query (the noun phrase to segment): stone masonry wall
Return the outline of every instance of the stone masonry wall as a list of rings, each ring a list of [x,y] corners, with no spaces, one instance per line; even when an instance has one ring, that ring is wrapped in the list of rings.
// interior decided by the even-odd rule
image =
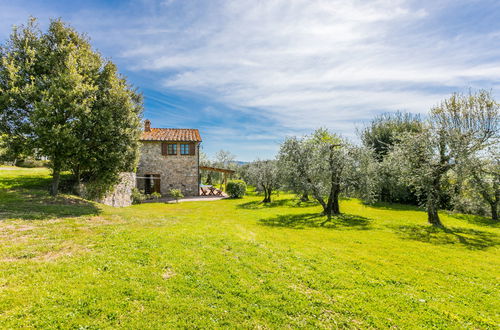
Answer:
[[[137,170],[137,177],[143,177],[147,174],[160,174],[160,187],[162,195],[168,195],[171,189],[180,189],[185,196],[194,196],[199,194],[198,177],[198,146],[195,147],[195,155],[162,155],[161,148],[161,142],[157,141],[142,141],[141,154]],[[140,189],[144,185],[144,180],[138,180]]]
[[[108,205],[116,207],[123,207],[132,205],[132,197],[131,199],[132,190],[136,184],[136,177],[135,173],[131,172],[124,172],[120,174],[120,179],[119,183],[115,186],[113,190],[105,196],[98,202]]]
[[[122,172],[120,174],[119,181],[115,187],[110,191],[102,198],[96,201],[103,204],[108,205],[115,207],[124,207],[132,205],[132,197],[131,199],[132,190],[136,185],[136,177],[135,173],[131,172]],[[78,187],[80,194],[83,198],[88,198],[84,183]]]

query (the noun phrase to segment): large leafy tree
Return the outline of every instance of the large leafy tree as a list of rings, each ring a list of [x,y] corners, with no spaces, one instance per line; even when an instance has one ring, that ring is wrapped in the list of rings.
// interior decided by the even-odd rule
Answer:
[[[284,173],[280,176],[285,179],[285,185],[300,194],[307,192],[322,205],[324,214],[329,218],[333,215],[340,214],[339,197],[342,190],[345,189],[349,182],[349,167],[354,164],[352,151],[352,147],[344,140],[340,137],[324,129],[318,129],[312,135],[301,138],[292,137],[285,140],[280,149],[279,156],[279,164],[280,170]]]
[[[419,116],[409,113],[398,112],[392,113],[385,113],[376,117],[365,127],[361,130],[360,135],[363,145],[374,150],[375,157],[380,161],[387,155],[393,146],[399,142],[402,135],[406,133],[419,133],[422,129],[422,122]]]
[[[78,181],[101,182],[104,192],[117,178],[119,172],[134,169],[138,153],[138,139],[140,132],[140,117],[142,110],[142,99],[118,73],[115,65],[93,50],[88,39],[60,20],[52,20],[47,31],[43,32],[37,27],[35,19],[30,19],[27,25],[20,28],[14,28],[9,40],[1,47],[0,78],[0,91],[1,129],[15,145],[22,145],[25,150],[36,150],[50,158],[53,174],[51,192],[54,196],[58,192],[60,173],[65,170],[72,170],[76,175]]]
[[[442,226],[438,213],[441,199],[443,194],[446,175],[458,165],[463,164],[474,154],[484,149],[498,133],[499,115],[499,105],[486,90],[467,94],[454,94],[448,99],[432,109],[430,117],[425,128],[419,133],[406,135],[397,146],[391,155],[397,164],[401,165],[401,178],[413,187],[419,195],[425,199],[429,223],[436,226]]]
[[[396,175],[397,171],[397,164],[392,163],[386,156],[395,144],[399,143],[401,138],[405,134],[412,133],[414,134],[422,131],[423,123],[419,116],[408,113],[397,112],[395,113],[386,113],[376,117],[365,127],[361,130],[360,135],[361,140],[364,146],[373,150],[373,155],[379,164],[373,164],[377,169],[376,174],[377,188],[375,192],[378,199],[385,202],[393,202],[417,204],[418,202],[417,198],[408,185],[402,183]]]

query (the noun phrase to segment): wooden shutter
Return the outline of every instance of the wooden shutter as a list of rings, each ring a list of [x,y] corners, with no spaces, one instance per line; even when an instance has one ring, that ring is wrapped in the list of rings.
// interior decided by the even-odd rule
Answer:
[[[195,143],[190,143],[189,146],[189,154],[191,155],[195,155]]]
[[[168,144],[164,142],[163,142],[161,146],[161,149],[162,155],[168,155]]]

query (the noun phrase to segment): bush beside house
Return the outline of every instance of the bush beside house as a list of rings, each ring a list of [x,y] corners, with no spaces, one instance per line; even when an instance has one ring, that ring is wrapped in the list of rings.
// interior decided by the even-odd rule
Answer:
[[[245,195],[246,191],[246,183],[242,180],[232,180],[227,183],[226,192],[231,198],[241,198]]]

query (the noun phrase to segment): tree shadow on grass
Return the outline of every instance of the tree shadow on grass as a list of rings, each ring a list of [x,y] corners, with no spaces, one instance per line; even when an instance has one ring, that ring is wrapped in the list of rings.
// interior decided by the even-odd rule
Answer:
[[[8,177],[4,177],[0,176],[0,188],[13,189],[17,190],[22,189],[47,189],[47,191],[51,181],[50,178],[35,176],[23,175],[25,176]]]
[[[43,220],[64,217],[75,217],[87,215],[96,215],[100,213],[100,209],[93,203],[71,195],[60,195],[56,197],[50,196],[48,192],[51,179],[37,176],[22,176],[20,177],[0,177],[0,187],[5,188],[0,190],[0,221],[8,219],[39,220]]]
[[[471,224],[482,226],[494,227],[498,228],[500,227],[500,223],[499,221],[495,221],[492,219],[477,215],[461,214],[451,214],[448,216],[461,220],[463,220]]]
[[[396,231],[397,234],[402,238],[438,245],[461,245],[472,250],[482,250],[500,244],[499,236],[494,233],[466,228],[462,228],[452,227],[442,228],[425,225],[404,225],[402,226],[392,226]]]
[[[237,205],[237,208],[246,209],[260,209],[278,207],[313,207],[318,205],[317,203],[312,201],[304,202],[300,202],[296,199],[279,199],[281,200],[276,200],[269,203],[263,203],[260,201],[253,201],[240,204]]]
[[[381,209],[391,210],[400,211],[422,211],[423,209],[415,205],[403,204],[393,203],[381,202],[377,202],[372,204],[367,204],[367,206],[370,206],[374,208]]]
[[[44,220],[63,217],[77,217],[87,215],[99,215],[100,209],[94,203],[69,195],[60,195],[56,197],[49,196],[48,193],[32,191],[26,192],[0,190],[0,221],[8,219],[39,220]]]
[[[344,214],[334,217],[329,222],[324,215],[317,213],[303,213],[301,214],[287,214],[265,219],[258,220],[259,224],[272,227],[284,227],[296,229],[303,229],[307,227],[311,227],[335,229],[350,229],[363,230],[370,229],[370,224],[371,220],[367,218],[355,215],[348,214]]]

